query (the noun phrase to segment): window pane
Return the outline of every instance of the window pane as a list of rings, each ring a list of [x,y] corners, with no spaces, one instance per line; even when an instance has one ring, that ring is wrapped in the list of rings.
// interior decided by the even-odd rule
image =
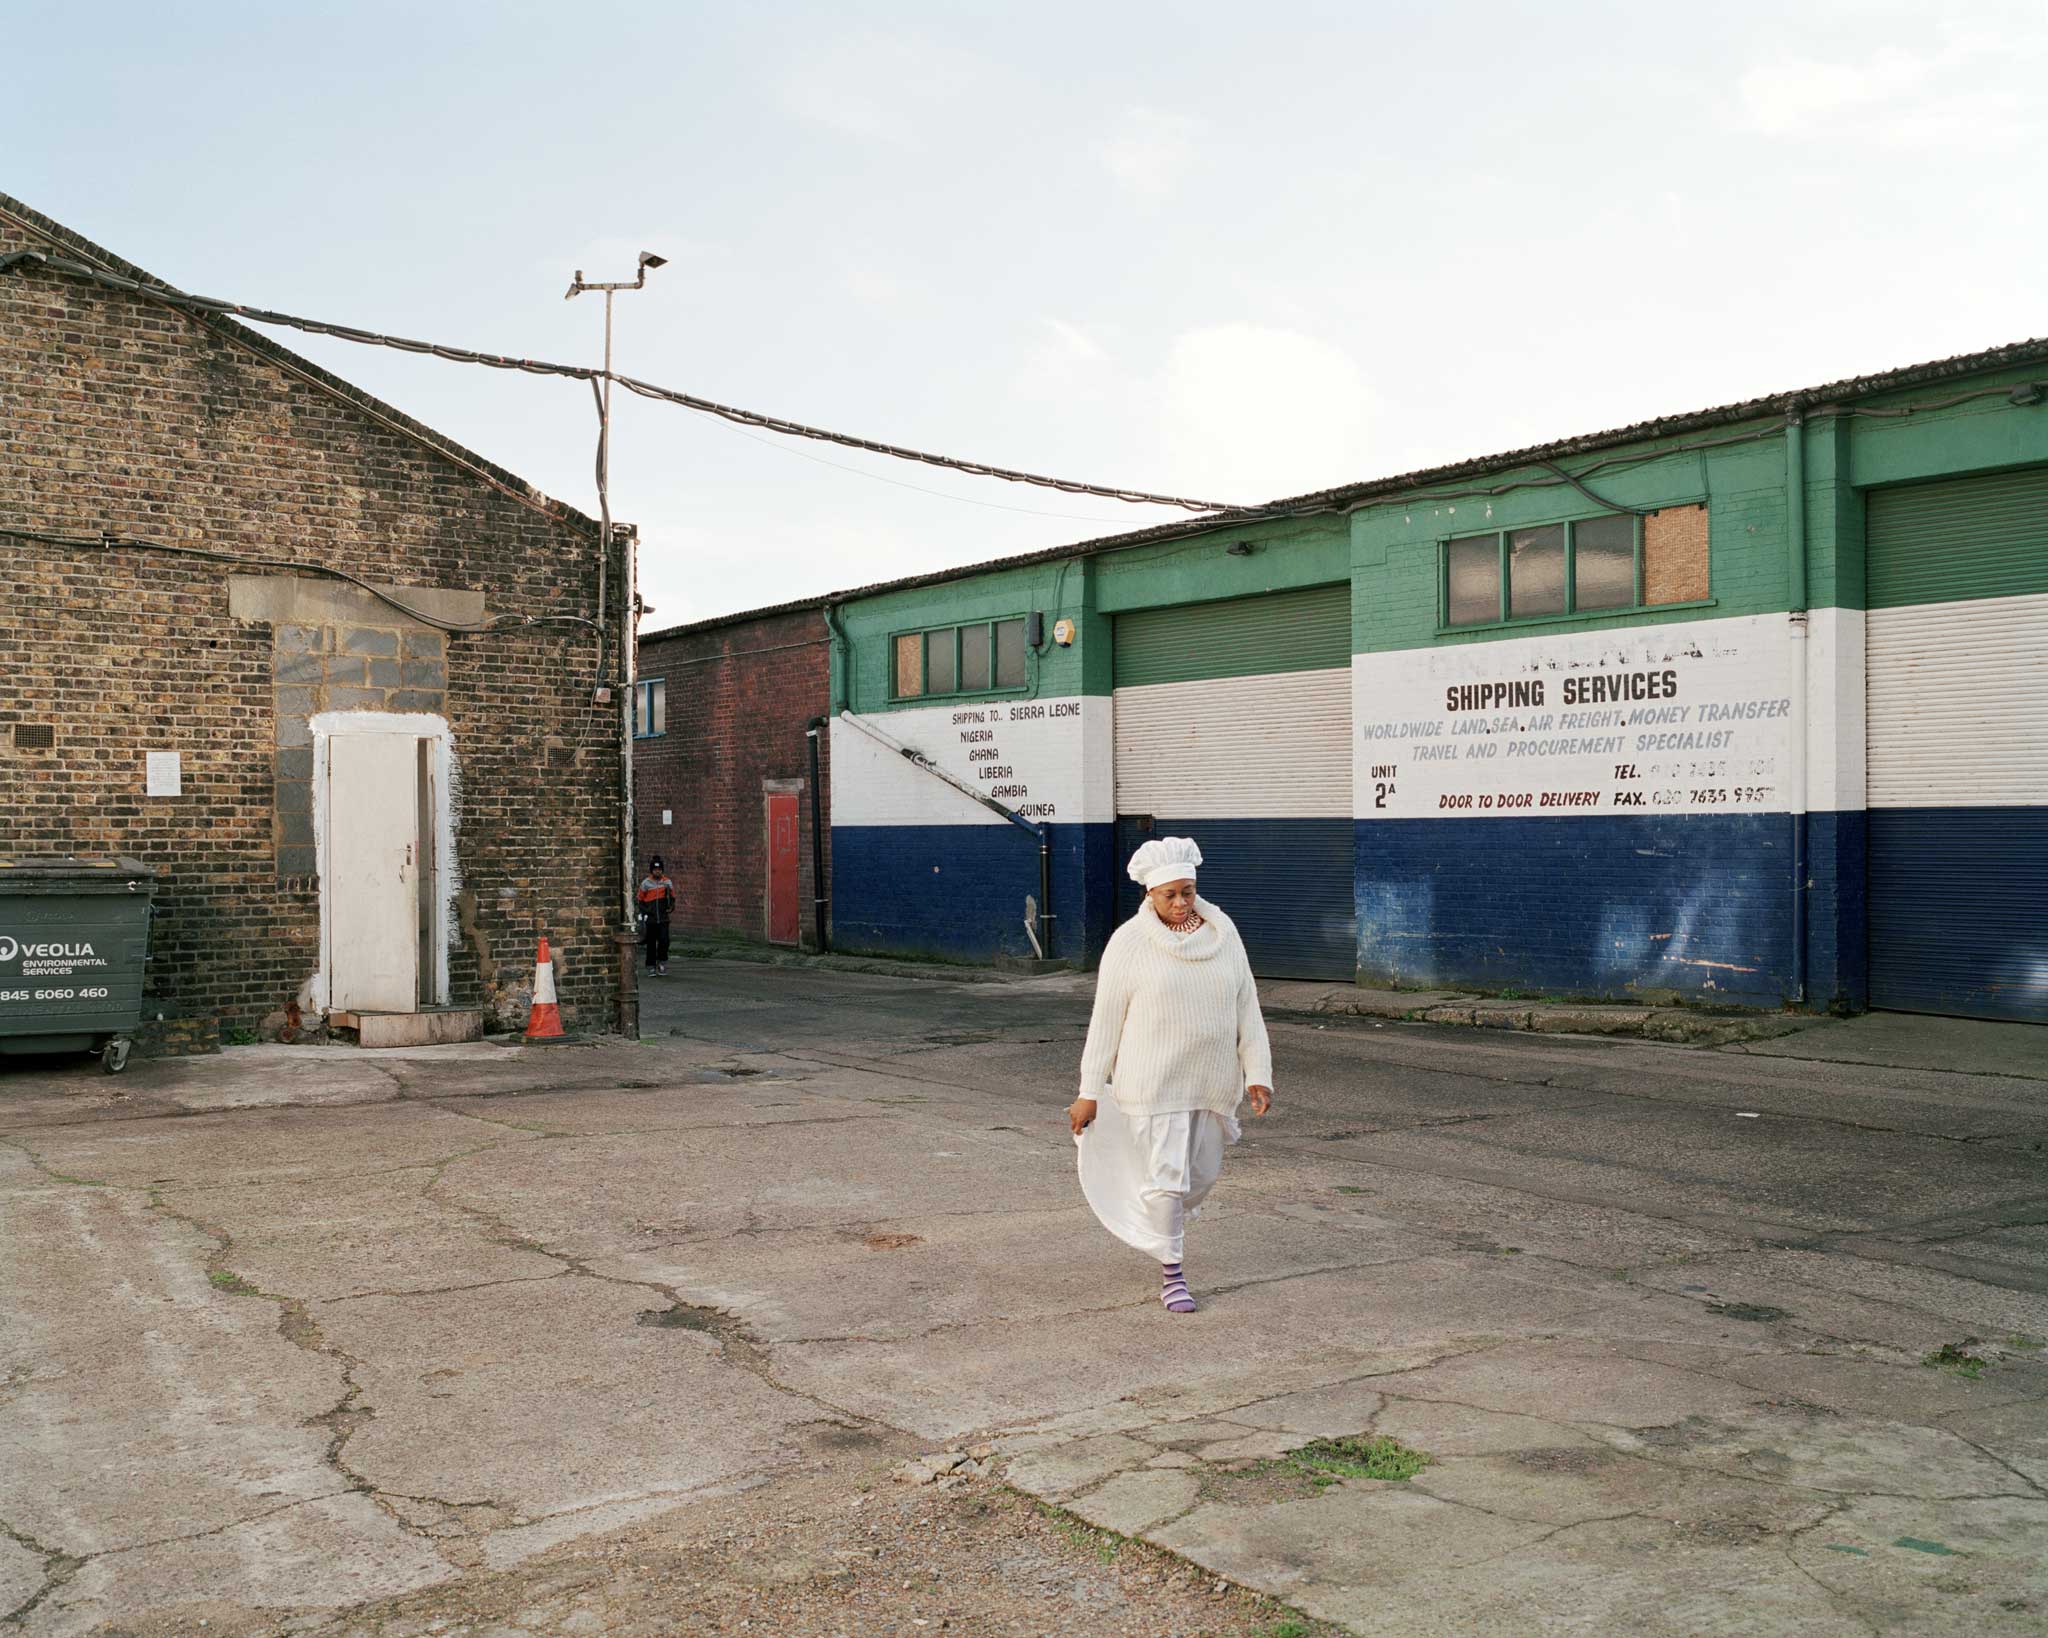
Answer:
[[[1580,610],[1588,610],[1632,607],[1635,602],[1635,520],[1626,514],[1585,520],[1573,525],[1575,573],[1575,607]]]
[[[985,691],[990,685],[990,627],[981,623],[960,628],[960,686],[963,691]]]
[[[924,693],[923,667],[923,638],[917,635],[907,635],[896,638],[894,697],[900,698],[918,697]]]
[[[926,680],[928,693],[939,694],[955,692],[957,688],[956,654],[955,643],[957,627],[926,633]]]
[[[1447,548],[1448,578],[1448,624],[1457,625],[1495,621],[1500,618],[1499,545],[1498,535],[1486,535],[1449,541]]]
[[[999,688],[1018,688],[1024,686],[1026,679],[1026,621],[1020,618],[998,622],[995,627],[995,686]]]
[[[633,730],[636,737],[644,737],[647,733],[647,712],[648,685],[644,683],[635,686],[634,695]]]
[[[1509,532],[1508,538],[1510,617],[1565,613],[1565,526],[1553,525]]]
[[[665,734],[665,679],[655,679],[648,685],[651,702],[651,733],[656,736]]]

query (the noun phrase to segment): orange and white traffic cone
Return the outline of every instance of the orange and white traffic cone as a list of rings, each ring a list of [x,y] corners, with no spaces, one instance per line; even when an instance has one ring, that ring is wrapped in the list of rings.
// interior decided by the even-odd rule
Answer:
[[[539,940],[533,996],[525,1038],[529,1043],[566,1040],[559,1012],[552,958],[547,938],[543,935]]]

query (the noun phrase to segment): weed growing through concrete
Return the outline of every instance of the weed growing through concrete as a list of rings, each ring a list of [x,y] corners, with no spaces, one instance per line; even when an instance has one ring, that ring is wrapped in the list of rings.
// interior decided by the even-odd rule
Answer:
[[[258,1295],[258,1288],[237,1274],[228,1270],[217,1269],[209,1272],[208,1277],[210,1284],[217,1289],[234,1295]]]
[[[1363,1435],[1315,1440],[1281,1458],[1284,1463],[1306,1473],[1318,1487],[1333,1484],[1347,1477],[1397,1482],[1409,1480],[1434,1461],[1430,1455],[1413,1449],[1388,1436]]]
[[[1967,1350],[1981,1341],[1975,1337],[1966,1337],[1961,1344],[1946,1343],[1923,1358],[1922,1363],[1924,1367],[1945,1370],[1970,1380],[1978,1380],[1989,1366],[1989,1361]]]

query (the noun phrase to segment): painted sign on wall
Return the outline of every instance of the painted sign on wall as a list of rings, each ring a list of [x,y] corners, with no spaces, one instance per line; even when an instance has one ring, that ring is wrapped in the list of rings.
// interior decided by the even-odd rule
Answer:
[[[1100,697],[981,702],[900,710],[866,719],[890,739],[914,751],[953,778],[1035,823],[1102,822],[1113,816],[1109,754],[1109,699]],[[834,825],[1005,824],[1004,819],[934,778],[860,728],[835,717],[832,726],[832,816]]]
[[[1557,635],[1354,656],[1356,814],[1361,818],[1438,818],[1589,813],[1761,813],[1789,811],[1793,805],[1794,674],[1787,617],[1774,615]],[[1807,668],[1815,710],[1831,710],[1836,690],[1835,623],[1815,620]],[[1821,789],[1834,781],[1833,755],[1816,772]]]

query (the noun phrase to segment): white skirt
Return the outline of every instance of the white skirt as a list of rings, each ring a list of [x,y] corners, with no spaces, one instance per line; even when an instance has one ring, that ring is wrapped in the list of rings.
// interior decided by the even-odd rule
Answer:
[[[1097,1118],[1076,1139],[1080,1182],[1085,1198],[1105,1228],[1123,1242],[1166,1264],[1183,1261],[1185,1223],[1196,1215],[1220,1174],[1223,1148],[1238,1141],[1242,1133],[1236,1119],[1210,1111],[1184,1111],[1146,1116],[1127,1116],[1110,1097],[1099,1100]]]

